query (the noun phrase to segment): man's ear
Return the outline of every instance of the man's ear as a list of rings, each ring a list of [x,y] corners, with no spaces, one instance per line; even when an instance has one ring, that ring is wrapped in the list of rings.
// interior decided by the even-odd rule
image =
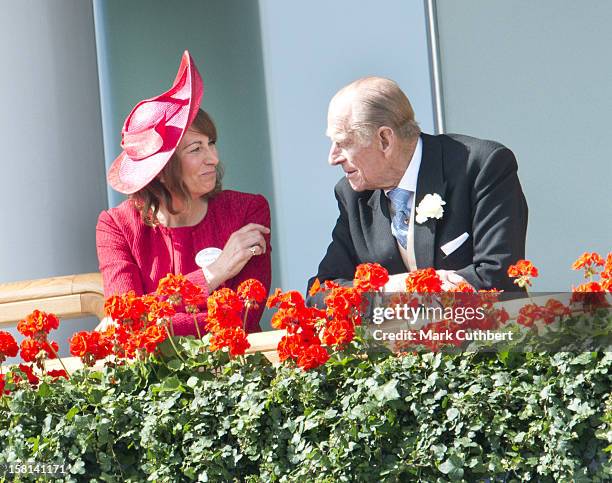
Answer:
[[[383,152],[386,154],[390,153],[393,147],[395,141],[395,137],[394,133],[392,129],[386,126],[381,126],[377,131],[377,138]]]

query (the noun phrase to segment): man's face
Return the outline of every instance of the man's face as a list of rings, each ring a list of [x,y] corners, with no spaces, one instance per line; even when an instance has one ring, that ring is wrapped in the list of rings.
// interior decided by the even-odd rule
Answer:
[[[384,182],[385,159],[381,149],[376,147],[376,143],[360,141],[354,133],[350,132],[351,120],[351,109],[349,103],[333,102],[329,107],[327,134],[330,138],[332,143],[328,158],[329,164],[333,166],[338,165],[342,168],[349,183],[354,191],[372,190],[385,187]]]

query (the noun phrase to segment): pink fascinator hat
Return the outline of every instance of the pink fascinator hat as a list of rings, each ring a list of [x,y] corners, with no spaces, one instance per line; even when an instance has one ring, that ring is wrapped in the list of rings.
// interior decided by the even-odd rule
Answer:
[[[166,92],[156,97],[139,102],[130,113],[123,124],[121,146],[123,150],[111,165],[108,174],[108,181],[115,190],[125,194],[132,194],[144,187],[160,173],[176,149],[185,131],[192,123],[198,111],[203,93],[203,81],[188,51],[184,51],[178,72],[171,88]]]

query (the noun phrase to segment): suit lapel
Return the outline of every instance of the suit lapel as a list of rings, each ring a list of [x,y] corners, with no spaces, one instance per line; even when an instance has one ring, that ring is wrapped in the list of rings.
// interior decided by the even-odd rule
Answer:
[[[419,170],[415,203],[415,210],[426,194],[432,194],[437,193],[445,200],[446,185],[443,175],[443,164],[441,143],[437,137],[431,136],[426,134],[422,134],[423,146],[421,164]],[[414,222],[414,242],[415,256],[418,268],[426,268],[434,266],[435,251],[436,225],[438,220],[430,219],[423,223]]]
[[[364,197],[359,199],[360,214],[363,221],[363,231],[368,250],[368,252],[372,257],[371,261],[375,261],[386,267],[390,274],[405,272],[406,270],[397,246],[396,240],[391,233],[391,220],[387,200],[382,190],[374,190],[369,198]]]

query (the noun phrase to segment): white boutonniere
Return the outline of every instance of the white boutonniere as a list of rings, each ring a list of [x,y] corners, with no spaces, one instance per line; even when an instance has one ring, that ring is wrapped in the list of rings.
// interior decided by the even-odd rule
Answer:
[[[439,194],[435,193],[433,194],[426,194],[419,204],[416,208],[416,215],[415,220],[419,223],[423,223],[432,218],[438,219],[442,218],[444,212],[443,207],[446,203]]]

